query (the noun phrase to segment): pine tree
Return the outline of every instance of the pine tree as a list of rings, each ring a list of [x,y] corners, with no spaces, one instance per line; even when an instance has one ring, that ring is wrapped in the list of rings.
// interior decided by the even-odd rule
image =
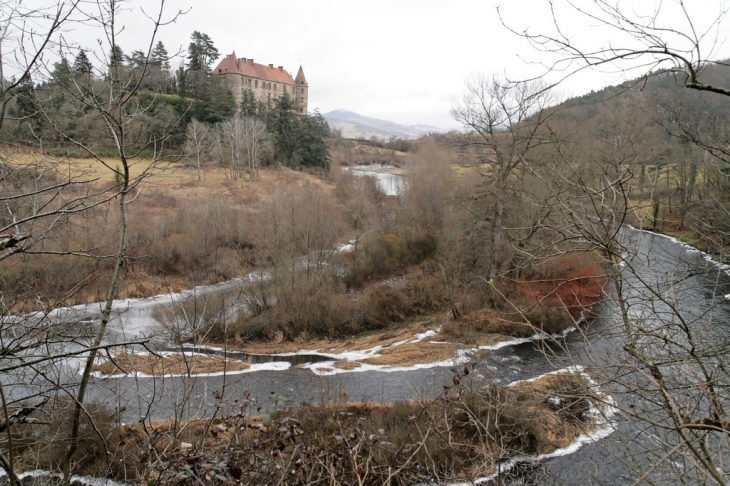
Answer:
[[[123,65],[126,57],[122,50],[120,46],[116,45],[110,50],[108,59],[109,61],[109,66],[116,66]]]
[[[54,68],[52,74],[53,79],[57,81],[62,81],[66,80],[72,71],[71,67],[67,59],[64,57],[58,62],[54,63]]]
[[[248,88],[244,88],[246,89],[242,89],[242,97],[240,105],[240,112],[242,116],[249,117],[256,116],[258,111],[257,108],[257,104],[255,96],[252,90]]]
[[[191,42],[188,48],[188,66],[191,71],[198,71],[205,74],[209,71],[211,62],[219,57],[219,52],[208,35],[195,30],[191,37]]]
[[[295,113],[295,106],[293,101],[286,93],[284,95],[276,99],[270,109],[266,112],[265,119],[270,132],[273,136],[273,143],[276,159],[290,166],[293,161],[293,156],[296,149],[296,137],[297,133],[298,117]]]
[[[91,74],[93,67],[85,51],[86,50],[81,49],[75,59],[73,65],[73,72],[83,75],[87,75]]]
[[[329,168],[330,162],[329,147],[327,143],[327,139],[330,134],[329,125],[322,115],[317,111],[312,115],[306,115],[301,118],[298,127],[296,139],[296,153],[302,166]]]
[[[150,60],[150,64],[157,67],[160,67],[161,69],[166,71],[170,69],[169,56],[168,52],[162,42],[158,41],[151,53]]]
[[[145,52],[138,50],[134,50],[128,58],[129,66],[132,69],[142,69],[147,61],[146,58]]]
[[[198,100],[190,111],[190,115],[198,120],[213,124],[218,123],[233,116],[236,111],[236,102],[232,92],[228,90],[220,78],[216,76],[211,79],[204,87],[204,91],[198,92]]]

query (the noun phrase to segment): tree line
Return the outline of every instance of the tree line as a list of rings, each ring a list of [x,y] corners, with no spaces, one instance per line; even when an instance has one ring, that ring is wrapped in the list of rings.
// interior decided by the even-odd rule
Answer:
[[[165,140],[167,150],[186,157],[199,167],[201,160],[215,160],[231,169],[232,178],[241,178],[244,165],[251,175],[260,164],[329,168],[328,144],[329,126],[319,112],[297,116],[294,100],[286,94],[272,100],[258,100],[250,89],[242,89],[240,104],[221,78],[211,73],[211,65],[220,55],[208,34],[194,31],[184,61],[174,68],[170,62],[179,56],[170,53],[160,40],[148,53],[133,49],[128,55],[117,43],[106,52],[93,52],[86,49],[66,46],[59,60],[50,65],[44,77],[38,72],[24,74],[10,94],[7,105],[7,122],[0,133],[0,140],[6,143],[32,145],[40,142],[49,150],[62,154],[71,151],[83,156],[64,134],[95,145],[103,152],[113,152],[113,148],[105,143],[107,126],[103,116],[90,116],[88,104],[81,97],[68,94],[74,88],[102,99],[107,88],[129,92],[133,103],[145,113],[136,119],[137,146],[141,147],[160,134],[165,126],[173,127]],[[116,77],[115,86],[107,86],[112,77]],[[149,156],[149,150],[143,150],[139,156]]]

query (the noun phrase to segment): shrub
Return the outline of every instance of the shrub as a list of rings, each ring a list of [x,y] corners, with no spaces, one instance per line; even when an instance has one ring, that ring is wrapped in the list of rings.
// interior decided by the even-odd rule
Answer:
[[[479,334],[498,334],[516,337],[528,337],[535,334],[535,330],[529,325],[523,322],[518,322],[504,317],[497,311],[490,309],[481,309],[463,315],[460,319],[447,322],[442,328],[442,333],[447,336],[458,339],[462,342],[467,343],[473,343]]]
[[[362,314],[364,323],[367,327],[372,329],[385,327],[389,322],[396,321],[394,322],[403,321],[410,312],[411,309],[402,293],[396,289],[387,285],[383,285],[371,291],[365,296],[362,308]]]
[[[423,276],[416,279],[409,288],[409,294],[410,300],[414,308],[424,311],[429,311],[436,310],[442,307],[446,300],[447,294],[442,282],[437,278],[429,276]]]
[[[333,260],[333,264],[336,268],[337,275],[341,276],[343,283],[349,288],[353,288],[360,287],[368,275],[365,266],[365,259],[362,251],[355,251],[351,252],[344,252],[336,254]]]
[[[388,234],[380,235],[366,239],[363,245],[363,250],[365,257],[365,269],[370,275],[375,274],[383,274],[392,272],[403,264],[407,256],[407,250],[404,241],[395,234],[389,233]]]
[[[419,263],[428,258],[434,255],[437,249],[437,236],[435,232],[429,232],[424,235],[418,236],[413,238],[410,243],[409,248],[411,255],[411,259],[413,263]]]
[[[525,298],[539,303],[548,299],[552,302],[560,302],[560,306],[567,308],[574,317],[578,317],[583,309],[593,305],[602,299],[605,285],[604,273],[601,267],[592,260],[590,254],[569,253],[553,261],[532,268],[526,272],[524,277],[517,281],[515,290],[516,296]]]
[[[272,310],[279,331],[283,333],[285,339],[293,339],[302,335],[324,335],[333,338],[343,334],[343,330],[348,327],[351,315],[351,304],[347,299],[337,294],[334,288],[321,280],[308,281],[302,276],[291,285],[287,285],[277,291],[277,304]]]
[[[511,302],[522,312],[522,316],[515,312],[514,318],[521,320],[527,319],[536,330],[541,330],[549,334],[556,334],[574,325],[573,317],[571,314],[556,297],[547,297],[536,303],[536,302],[526,299],[515,299]]]

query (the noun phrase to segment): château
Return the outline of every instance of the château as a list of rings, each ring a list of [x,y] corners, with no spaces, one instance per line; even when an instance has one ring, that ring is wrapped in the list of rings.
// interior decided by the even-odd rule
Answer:
[[[253,59],[237,58],[235,51],[222,59],[212,73],[222,76],[228,89],[232,90],[237,102],[241,102],[244,90],[248,89],[252,91],[258,101],[262,101],[266,103],[286,94],[294,101],[298,114],[306,114],[308,105],[308,85],[301,65],[295,79],[281,66],[276,67],[272,64],[266,65],[255,63]]]

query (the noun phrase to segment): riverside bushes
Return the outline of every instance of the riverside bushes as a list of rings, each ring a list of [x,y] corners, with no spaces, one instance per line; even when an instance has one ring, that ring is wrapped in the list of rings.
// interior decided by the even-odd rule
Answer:
[[[395,233],[373,235],[365,239],[360,250],[355,252],[349,252],[338,256],[337,263],[342,267],[343,279],[347,286],[356,288],[360,286],[369,278],[389,275],[402,270],[407,266],[417,264],[433,256],[437,248],[437,234],[430,232],[413,238],[408,243]]]
[[[581,376],[571,374],[547,375],[535,381],[508,386],[491,384],[474,373],[476,364],[454,371],[452,383],[434,400],[388,404],[336,402],[321,406],[301,404],[289,408],[287,401],[273,392],[267,402],[257,403],[245,394],[233,403],[225,403],[221,396],[214,393],[221,408],[230,412],[214,419],[195,419],[182,423],[171,420],[154,422],[143,418],[143,423],[106,428],[108,458],[91,454],[79,468],[80,473],[104,474],[130,483],[143,482],[160,486],[176,484],[296,484],[382,484],[399,485],[445,483],[456,480],[471,481],[495,472],[499,462],[518,455],[547,453],[568,445],[580,434],[590,431],[594,426],[588,413],[591,401]],[[44,459],[35,467],[47,467]]]

